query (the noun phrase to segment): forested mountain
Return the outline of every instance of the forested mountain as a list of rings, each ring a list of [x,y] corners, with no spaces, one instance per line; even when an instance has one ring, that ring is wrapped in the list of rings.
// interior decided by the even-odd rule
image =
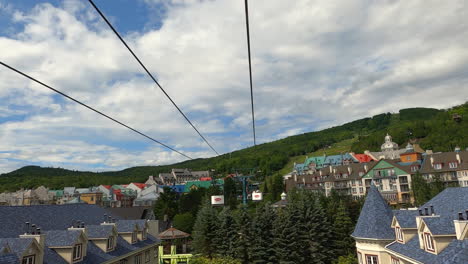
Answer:
[[[121,171],[94,173],[75,171],[58,168],[43,168],[35,166],[27,166],[12,172],[0,175],[0,192],[7,190],[16,190],[20,188],[30,188],[45,185],[51,188],[62,188],[66,186],[83,187],[93,185],[123,183],[134,181],[143,181],[150,175],[157,175],[161,172],[166,172],[175,167],[182,168],[190,168],[196,170],[215,170],[217,174],[231,173],[233,168],[256,168],[262,172],[258,174],[260,178],[274,174],[283,168],[291,157],[316,151],[334,143],[354,138],[356,139],[351,148],[355,153],[361,153],[365,150],[379,150],[384,137],[387,132],[393,136],[393,140],[404,147],[409,139],[418,141],[424,149],[431,149],[435,151],[450,151],[456,146],[468,148],[468,103],[465,104],[448,109],[442,110],[427,108],[417,108],[403,109],[394,114],[386,113],[358,120],[338,126],[319,131],[306,133],[290,137],[221,155],[217,157],[202,159],[197,159],[164,166],[145,166],[129,168]],[[461,115],[462,119],[453,119],[454,114]]]

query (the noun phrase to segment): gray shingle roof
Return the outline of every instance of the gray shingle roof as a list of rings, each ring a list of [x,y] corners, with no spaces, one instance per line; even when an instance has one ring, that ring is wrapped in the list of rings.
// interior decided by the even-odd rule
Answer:
[[[393,240],[395,237],[393,229],[391,228],[391,224],[393,217],[393,213],[387,203],[373,184],[369,190],[363,207],[360,214],[359,218],[352,236],[358,238],[384,239]]]
[[[69,247],[74,246],[82,232],[83,231],[77,230],[51,230],[53,231],[49,231],[45,232],[45,242],[46,246],[51,247]]]
[[[448,217],[424,217],[423,220],[433,235],[439,235],[454,234],[455,236],[455,229],[453,219],[452,219]]]
[[[26,250],[34,243],[33,240],[35,239],[31,238],[0,238],[0,245],[7,245],[13,253],[19,257],[21,257]]]
[[[101,238],[107,238],[112,235],[112,233],[114,226],[112,225],[88,225],[87,227],[86,225],[87,234],[88,238],[92,239]]]
[[[119,233],[124,232],[133,232],[135,229],[135,227],[136,225],[138,230],[142,230],[144,228],[146,220],[118,220],[116,224],[117,230]]]
[[[424,212],[426,208],[430,208],[431,204],[434,208],[435,215],[440,215],[441,217],[440,221],[444,221],[439,224],[435,224],[434,220],[428,220],[433,222],[428,225],[433,224],[432,227],[433,228],[429,227],[434,234],[438,233],[441,234],[455,234],[455,232],[453,224],[453,220],[458,219],[458,212],[465,212],[466,209],[468,209],[468,187],[458,187],[454,188],[447,188],[425,204],[419,208]],[[451,231],[447,230],[446,227],[450,225]]]
[[[110,215],[117,220],[121,219],[119,216],[112,214],[108,211],[95,205],[79,204],[71,205],[47,205],[25,206],[0,206],[0,236],[0,240],[4,241],[11,238],[18,239],[19,235],[24,233],[24,222],[34,223],[45,231],[47,243],[47,233],[59,231],[64,231],[72,225],[76,220],[84,221],[86,225],[98,225],[102,223],[104,214]],[[106,253],[95,246],[92,242],[88,242],[88,246],[87,255],[84,260],[78,263],[100,263],[99,259],[104,259],[109,260],[128,253],[134,250],[158,243],[158,239],[148,235],[147,241],[140,241],[132,245],[129,244],[119,237],[117,240],[117,245],[116,250]],[[67,262],[62,258],[52,249],[45,247],[44,254],[44,264],[67,264]],[[12,251],[21,251],[21,247],[27,245],[22,241],[29,241],[34,244],[32,237],[25,239],[21,239],[22,244],[10,246]],[[57,233],[58,242],[53,239],[53,243],[64,244],[69,244],[68,240],[62,241]],[[136,225],[142,226],[146,220],[135,221]],[[0,245],[4,244],[0,241]],[[99,250],[99,252],[94,251]]]
[[[437,255],[427,252],[419,247],[419,240],[417,236],[416,236],[405,244],[394,242],[386,246],[387,249],[396,253],[406,256],[410,258],[418,261],[422,263],[439,264],[464,264],[468,263],[468,240],[458,240],[454,239],[442,252]]]
[[[20,262],[18,256],[15,254],[6,254],[4,255],[0,255],[0,264],[20,264]]]
[[[68,205],[46,205],[24,206],[0,206],[0,233],[0,237],[18,237],[19,235],[24,233],[24,223],[29,222],[35,224],[44,231],[49,230],[64,230],[72,226],[72,224],[78,220],[84,221],[86,225],[96,225],[102,223],[104,214],[110,215],[111,213],[108,211],[95,205],[81,204],[72,204]],[[120,217],[112,214],[115,219],[120,219]]]
[[[419,214],[420,213],[416,210],[394,210],[393,212],[401,228],[417,228],[416,222],[416,218]]]

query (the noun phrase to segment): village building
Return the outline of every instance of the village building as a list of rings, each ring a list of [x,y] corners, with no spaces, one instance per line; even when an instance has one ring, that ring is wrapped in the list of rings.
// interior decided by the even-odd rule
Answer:
[[[422,164],[420,172],[423,176],[423,177],[429,181],[433,181],[437,177],[441,180],[448,184],[463,186],[463,187],[468,186],[468,151],[461,151],[460,148],[456,148],[456,150],[452,152],[443,152],[437,153],[427,154],[425,159]]]
[[[94,205],[79,204],[71,205],[51,205],[25,206],[21,207],[15,206],[0,206],[0,262],[5,263],[47,264],[98,263],[157,263],[158,248],[159,240],[148,232],[150,220],[124,220],[104,209]]]
[[[459,264],[468,263],[468,188],[459,187],[446,189],[422,206],[413,210],[391,210],[387,203],[376,187],[373,184],[370,188],[356,226],[352,236],[356,242],[358,264],[396,264],[423,263],[440,264],[444,263]]]

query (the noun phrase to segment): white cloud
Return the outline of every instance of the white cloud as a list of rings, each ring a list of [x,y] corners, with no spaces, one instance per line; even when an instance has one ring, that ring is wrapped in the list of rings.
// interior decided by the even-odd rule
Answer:
[[[341,123],[363,117],[408,107],[447,107],[468,100],[467,84],[468,58],[466,44],[468,40],[467,7],[463,1],[375,1],[361,0],[345,1],[297,0],[292,2],[279,0],[250,1],[251,36],[257,131],[260,142]],[[14,14],[14,22],[25,25],[11,35],[0,39],[1,60],[12,65],[124,122],[196,157],[205,157],[213,154],[168,101],[163,94],[144,74],[132,57],[90,7],[78,1],[66,1],[59,7],[41,3],[27,12],[15,11],[14,5],[8,4],[8,12]],[[124,37],[179,106],[217,149],[224,152],[251,145],[252,139],[243,1],[220,0],[216,1],[146,0],[149,5],[164,5],[165,11],[161,29],[146,28]],[[49,91],[5,69],[0,69],[0,118],[27,113],[27,118],[0,123],[0,172],[31,162],[76,168],[97,168],[114,169],[137,165],[163,164],[181,160],[178,154],[168,152],[80,106],[58,98]],[[147,146],[134,149],[131,144]]]

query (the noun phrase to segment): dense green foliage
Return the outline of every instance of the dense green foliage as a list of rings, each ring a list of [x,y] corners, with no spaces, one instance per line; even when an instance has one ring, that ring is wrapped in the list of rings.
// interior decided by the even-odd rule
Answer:
[[[195,218],[191,213],[187,212],[188,213],[177,214],[174,216],[173,223],[173,227],[187,233],[192,233],[193,226],[195,222]]]
[[[242,263],[238,260],[231,258],[226,257],[220,258],[214,258],[212,259],[204,257],[196,257],[190,260],[190,262],[192,264],[240,264]]]
[[[194,238],[192,245],[196,253],[208,258],[227,257],[236,259],[241,263],[271,263],[330,263],[337,262],[339,256],[343,256],[342,261],[354,260],[348,255],[355,251],[354,242],[348,237],[356,222],[348,212],[346,206],[359,207],[360,201],[354,201],[347,196],[334,195],[327,197],[303,191],[292,191],[288,199],[288,204],[285,208],[273,209],[270,203],[250,204],[248,208],[242,206],[234,210],[227,206],[223,208],[212,207],[207,203],[199,210],[193,232]],[[337,215],[329,218],[325,213],[336,209]],[[332,209],[336,204],[339,204],[338,208]]]
[[[355,153],[360,153],[367,149],[372,150],[379,150],[386,132],[390,133],[398,144],[403,145],[410,139],[418,140],[423,148],[432,149],[436,151],[450,151],[456,146],[464,148],[468,147],[468,138],[466,132],[468,128],[468,103],[464,104],[447,110],[420,108],[403,109],[397,114],[386,113],[315,132],[311,132],[289,137],[282,139],[210,158],[190,160],[175,164],[162,166],[146,166],[129,168],[121,171],[107,172],[84,172],[74,171],[57,168],[42,168],[35,166],[28,166],[0,176],[0,192],[17,190],[21,188],[31,188],[43,185],[53,189],[60,189],[67,186],[86,187],[91,185],[108,184],[114,184],[145,181],[149,175],[157,175],[162,172],[166,172],[175,167],[202,170],[214,169],[220,176],[232,172],[232,168],[256,168],[262,172],[258,174],[258,179],[262,180],[280,170],[286,165],[291,157],[313,152],[331,144],[354,138],[358,138],[351,148]],[[456,122],[452,117],[454,113],[464,116],[460,122]]]

